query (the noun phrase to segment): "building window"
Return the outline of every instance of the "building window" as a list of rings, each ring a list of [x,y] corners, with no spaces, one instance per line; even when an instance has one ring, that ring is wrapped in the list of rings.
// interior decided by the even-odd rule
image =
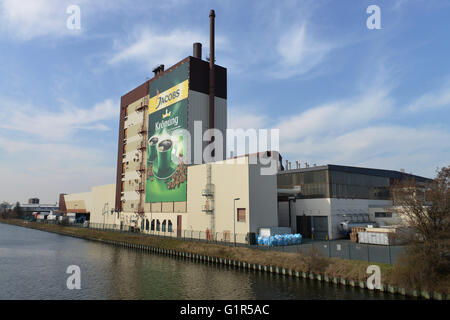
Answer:
[[[149,221],[150,220],[146,219],[146,226],[145,230],[148,231],[149,229]]]
[[[392,218],[392,213],[390,212],[375,212],[375,217],[378,218]]]
[[[160,222],[161,221],[157,220],[156,225],[156,231],[160,231]]]
[[[171,234],[172,230],[172,224],[171,220],[168,220],[168,232],[170,232]]]
[[[162,231],[165,232],[166,232],[166,220],[164,220],[162,224]]]
[[[151,231],[154,231],[155,229],[155,222],[154,218],[151,222]]]
[[[237,221],[240,222],[245,222],[246,220],[246,209],[244,208],[238,208],[237,211]]]

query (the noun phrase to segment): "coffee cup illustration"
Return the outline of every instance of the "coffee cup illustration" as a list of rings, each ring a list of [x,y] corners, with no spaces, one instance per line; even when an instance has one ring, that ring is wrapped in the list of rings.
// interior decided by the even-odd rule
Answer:
[[[157,145],[159,140],[157,136],[152,136],[148,141],[149,145],[148,154],[148,159],[150,163],[153,163],[157,158]]]
[[[157,165],[154,172],[157,177],[162,179],[170,177],[174,173],[176,169],[176,164],[172,160],[172,155],[173,143],[171,139],[167,138],[166,139],[159,141],[157,145]]]

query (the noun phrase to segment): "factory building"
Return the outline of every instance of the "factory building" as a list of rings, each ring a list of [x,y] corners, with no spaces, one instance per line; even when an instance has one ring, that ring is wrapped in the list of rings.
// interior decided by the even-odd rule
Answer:
[[[339,226],[346,221],[363,221],[393,224],[402,222],[392,211],[390,187],[394,182],[413,177],[419,184],[428,179],[395,171],[330,165],[291,169],[289,164],[284,171],[280,154],[275,151],[267,151],[226,159],[227,99],[227,69],[214,63],[214,11],[210,15],[210,51],[208,61],[202,60],[201,44],[195,42],[193,53],[166,70],[162,64],[154,69],[154,77],[121,97],[116,180],[116,185],[94,187],[90,193],[63,195],[67,213],[89,213],[91,227],[105,225],[118,229],[177,237],[232,241],[233,234],[237,234],[236,242],[246,242],[262,228],[284,229],[292,233],[301,233],[304,238],[335,239],[343,237]],[[272,174],[263,174],[264,168],[275,166]]]
[[[417,184],[422,184],[430,180],[425,178],[397,171],[334,165],[326,165],[292,169],[280,172],[277,177],[277,183],[279,191],[278,198],[278,222],[280,226],[292,228],[294,232],[302,234],[304,238],[329,239],[338,239],[344,236],[340,227],[342,222],[348,221],[361,222],[375,222],[380,225],[384,224],[388,225],[401,224],[403,220],[393,210],[393,205],[391,197],[391,187],[394,183],[407,179],[414,179]]]
[[[231,241],[235,232],[238,242],[245,242],[249,233],[257,233],[261,227],[269,226],[273,227],[277,226],[277,202],[276,175],[260,175],[261,164],[251,164],[247,155],[240,161],[233,159],[228,159],[224,161],[187,167],[187,179],[190,183],[187,192],[187,199],[185,207],[173,202],[161,202],[151,203],[151,209],[142,215],[123,212],[121,216],[121,227],[136,224],[141,232],[148,233],[157,233],[181,237],[192,237],[202,239],[216,239],[220,241]]]
[[[58,210],[58,206],[55,204],[41,204],[40,205],[39,200],[34,200],[33,204],[29,202],[25,204],[20,204],[20,207],[26,216],[32,215],[33,213],[38,214],[45,214],[45,215]]]
[[[115,190],[115,184],[111,184],[107,185],[92,187],[90,192],[67,194],[60,194],[60,203],[59,210],[62,214],[76,218],[82,217],[86,217],[86,219],[92,223],[104,223],[114,224],[114,219],[118,215],[114,212]]]
[[[163,180],[171,179],[172,175],[186,166],[195,162],[193,148],[190,144],[197,139],[203,140],[204,131],[208,129],[211,111],[209,105],[209,70],[208,63],[196,57],[188,57],[166,70],[161,66],[156,69],[154,78],[144,83],[121,98],[121,107],[116,190],[116,210],[130,214],[150,212],[154,203],[161,203],[165,206],[174,206],[177,212],[187,212],[186,195],[187,182],[183,173],[179,178],[185,180],[177,184],[177,188],[166,188],[158,183]],[[226,69],[215,65],[216,87],[214,101],[214,119],[212,127],[225,133],[227,122],[226,87]],[[158,152],[158,138],[160,143],[164,141],[170,144],[168,151]],[[199,149],[204,150],[208,142],[204,140]],[[199,130],[195,131],[196,122],[202,126]],[[156,157],[158,157],[160,166],[156,167]],[[158,194],[149,190],[160,190]],[[162,164],[163,159],[168,164]],[[224,140],[223,147],[227,146]],[[222,155],[226,152],[223,148]],[[164,187],[164,192],[160,191]]]

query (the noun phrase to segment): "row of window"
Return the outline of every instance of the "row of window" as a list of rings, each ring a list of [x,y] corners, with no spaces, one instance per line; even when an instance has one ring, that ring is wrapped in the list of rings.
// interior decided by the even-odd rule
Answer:
[[[378,218],[392,218],[392,213],[390,212],[375,212],[375,217]]]
[[[362,199],[370,199],[387,200],[391,198],[390,189],[390,182],[389,177],[372,176],[364,174],[323,170],[308,172],[299,172],[283,174],[278,175],[277,182],[279,188],[291,188],[295,186],[301,186],[300,198],[308,199],[313,198],[339,198]]]
[[[173,228],[173,225],[171,220],[163,220],[162,222],[158,219],[153,219],[150,224],[149,218],[141,221],[141,229],[147,231],[153,231],[172,232]],[[244,208],[238,208],[237,211],[237,221],[240,222],[245,222],[246,220],[246,209]]]
[[[147,231],[158,231],[167,232],[171,233],[173,229],[173,225],[171,220],[163,220],[162,222],[158,219],[153,219],[150,224],[149,218],[141,221],[141,229]]]

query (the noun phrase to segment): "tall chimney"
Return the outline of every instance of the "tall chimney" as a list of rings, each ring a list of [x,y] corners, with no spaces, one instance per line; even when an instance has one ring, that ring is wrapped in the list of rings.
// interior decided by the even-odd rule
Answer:
[[[214,112],[214,108],[215,86],[215,74],[214,70],[215,56],[215,14],[214,10],[210,10],[210,15],[209,13],[210,21],[210,48],[209,65],[210,69],[209,76],[209,128],[212,129],[214,128],[214,121],[215,117]],[[211,142],[215,139],[213,135],[210,136]],[[211,155],[214,157],[215,155],[215,150],[213,150]]]
[[[153,69],[154,75],[155,76],[156,76],[164,71],[164,65],[162,64]]]
[[[202,44],[197,42],[193,44],[193,57],[200,59],[202,59]]]

